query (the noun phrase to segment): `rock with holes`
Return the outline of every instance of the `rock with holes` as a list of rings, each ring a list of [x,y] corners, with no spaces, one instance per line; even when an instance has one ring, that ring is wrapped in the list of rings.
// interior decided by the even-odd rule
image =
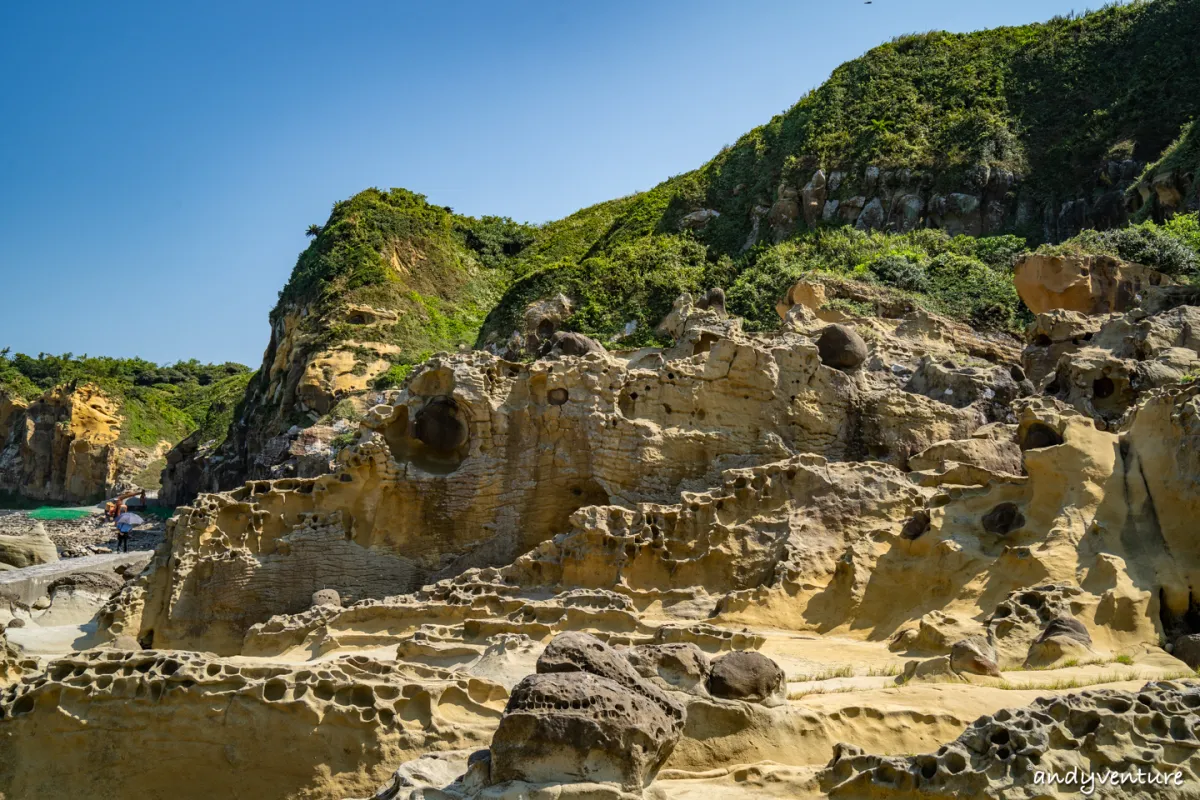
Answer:
[[[630,663],[617,651],[587,634],[571,633],[555,638],[537,662],[537,673],[522,680],[513,690],[492,742],[490,780],[494,785],[516,780],[532,783],[611,783],[628,790],[640,790],[651,781],[679,740],[685,720],[685,708],[659,688],[643,680]]]
[[[854,369],[867,359],[868,351],[865,341],[850,327],[839,324],[832,324],[823,329],[817,338],[817,345],[822,364],[839,369]]]
[[[759,653],[750,651],[735,651],[713,660],[707,683],[708,692],[714,697],[773,705],[786,704],[786,680],[782,669],[771,659]]]
[[[1022,300],[1036,314],[1058,309],[1074,311],[1087,315],[1126,311],[1138,303],[1142,293],[1153,287],[1168,285],[1172,282],[1169,277],[1148,267],[1122,261],[1107,255],[1053,255],[1034,253],[1022,258],[1015,267],[1014,284]]]
[[[1028,326],[1025,332],[1026,346],[1021,356],[1022,368],[1034,385],[1040,385],[1045,377],[1054,370],[1061,356],[1086,346],[1110,317],[1103,315],[1090,316],[1074,311],[1056,309],[1038,315]]]
[[[313,594],[312,601],[312,606],[327,606],[340,607],[342,603],[339,593],[335,590],[331,589],[321,589]]]
[[[831,798],[979,797],[1029,800],[1078,793],[1108,800],[1170,798],[1177,800],[1194,797],[1194,776],[1200,768],[1200,688],[1188,684],[1162,682],[1146,684],[1139,692],[1105,689],[1038,698],[1028,707],[1002,710],[976,720],[957,739],[930,753],[912,756],[884,756],[864,754],[860,748],[839,746],[819,777],[820,786]],[[1054,787],[1055,795],[1048,794],[1046,775],[1061,776],[1068,784]],[[1110,770],[1125,778],[1089,781],[1090,774],[1108,775]],[[1158,777],[1152,782],[1148,777],[1151,771]]]
[[[104,648],[52,659],[35,671],[25,670],[0,693],[0,796],[12,798],[89,797],[171,797],[340,798],[356,796],[385,780],[396,765],[427,751],[485,747],[508,694],[502,686],[479,678],[358,655],[305,664],[270,663],[261,660],[227,659],[183,651],[123,650]],[[129,766],[150,759],[170,763],[170,768],[131,770]],[[52,746],[59,737],[72,743],[65,747]]]
[[[1025,663],[1032,647],[1044,634],[1053,620],[1076,617],[1084,611],[1087,595],[1081,588],[1071,583],[1062,582],[1053,584],[1044,584],[1012,592],[998,604],[985,624],[996,647],[1000,664]]]

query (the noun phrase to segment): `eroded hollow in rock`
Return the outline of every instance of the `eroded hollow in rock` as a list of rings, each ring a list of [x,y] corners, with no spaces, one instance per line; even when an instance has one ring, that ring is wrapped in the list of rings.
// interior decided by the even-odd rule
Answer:
[[[1025,430],[1020,443],[1022,450],[1039,449],[1063,444],[1063,438],[1054,428],[1047,424],[1040,422],[1032,422]]]
[[[457,469],[469,450],[469,429],[455,400],[448,396],[437,396],[429,399],[413,417],[410,426],[408,409],[402,409],[384,431],[384,437],[394,458],[401,463],[409,462],[423,470],[435,474],[448,474]]]
[[[560,406],[566,404],[569,398],[569,393],[567,389],[559,387],[550,390],[547,395],[547,399],[550,405]]]
[[[1115,391],[1115,385],[1111,378],[1104,376],[1094,380],[1092,389],[1094,398],[1101,399],[1111,397]]]
[[[1025,522],[1025,518],[1016,504],[1011,502],[1005,502],[997,505],[982,518],[982,523],[985,530],[996,535],[1005,535],[1023,526]]]
[[[718,335],[706,332],[701,334],[699,340],[694,344],[693,355],[697,355],[709,352],[714,344],[721,338]]]
[[[1164,586],[1159,588],[1159,616],[1166,641],[1171,644],[1180,637],[1200,633],[1200,603],[1190,589],[1180,590],[1172,590],[1168,587]]]

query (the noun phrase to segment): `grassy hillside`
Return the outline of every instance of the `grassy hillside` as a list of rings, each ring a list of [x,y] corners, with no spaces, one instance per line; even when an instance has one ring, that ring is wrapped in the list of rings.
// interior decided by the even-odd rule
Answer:
[[[729,308],[760,329],[778,324],[773,306],[790,284],[804,274],[832,275],[898,292],[913,303],[987,329],[1016,330],[1028,316],[1012,289],[1010,272],[1017,253],[1040,244],[1063,201],[1116,202],[1118,222],[1124,221],[1124,188],[1137,179],[1137,164],[1190,158],[1192,140],[1180,132],[1200,108],[1200,54],[1190,32],[1200,29],[1200,0],[1162,0],[1109,7],[1085,16],[967,34],[937,32],[901,37],[839,67],[822,86],[700,167],[643,192],[593,206],[537,228],[500,217],[467,218],[404,189],[370,189],[337,204],[298,261],[271,317],[275,332],[265,368],[249,387],[221,460],[221,485],[232,485],[247,473],[266,440],[294,424],[309,425],[319,414],[296,392],[300,373],[328,353],[353,355],[354,369],[376,389],[400,385],[415,365],[437,351],[507,341],[530,302],[564,292],[575,307],[564,327],[632,346],[656,342],[655,327],[680,291],[726,288]],[[795,200],[818,168],[829,177],[828,198],[851,210],[874,198],[887,204],[884,225],[844,227],[859,216],[803,217]],[[1132,251],[1134,238],[1161,234],[1144,228],[1121,239],[1077,237],[1070,246]],[[943,200],[957,196],[974,202],[971,226],[946,225]],[[920,215],[898,226],[894,203],[906,196],[919,199]],[[685,215],[704,209],[715,211],[703,224],[683,225]],[[979,234],[975,239],[926,228],[934,224]],[[332,386],[337,367],[328,363],[324,380]],[[1186,224],[1177,223],[1170,236],[1184,237]],[[1177,258],[1176,270],[1187,274],[1193,268]],[[279,353],[290,359],[280,373]]]
[[[832,273],[909,292],[916,303],[975,325],[1015,329],[1025,317],[1008,275],[1015,253],[1043,243],[1042,213],[1056,212],[1063,201],[1112,195],[1113,164],[1160,160],[1155,169],[1195,170],[1198,136],[1179,134],[1200,110],[1200,53],[1187,31],[1200,30],[1200,0],[1163,0],[1110,7],[1088,15],[968,34],[931,33],[897,38],[838,68],[822,86],[691,173],[676,176],[643,193],[593,207],[541,229],[516,271],[520,277],[484,323],[478,343],[501,341],[514,329],[527,303],[562,291],[577,302],[566,327],[601,337],[613,336],[631,321],[639,324],[630,346],[653,341],[652,330],[679,291],[721,286],[728,291],[730,310],[763,327],[778,324],[772,307],[788,285],[807,272]],[[883,194],[903,185],[927,200],[938,193],[965,192],[1027,206],[1026,219],[1011,213],[997,235],[968,239],[923,229],[907,233],[872,233],[844,228],[838,220],[807,225],[802,218],[781,240],[766,233],[770,209],[786,186],[797,194],[818,168],[840,177],[839,196]],[[1066,245],[1155,262],[1173,272],[1187,273],[1187,220],[1179,217],[1167,227],[1142,226],[1126,234],[1086,232]],[[680,230],[683,216],[703,208],[720,213],[697,231]],[[1005,197],[988,176],[1016,175],[1020,186]]]
[[[1025,176],[1031,197],[1069,199],[1094,180],[1105,160],[1132,157],[1144,162],[1156,158],[1200,108],[1200,53],[1187,31],[1200,30],[1200,1],[1162,0],[1104,8],[1100,12],[1037,24],[962,34],[935,32],[899,38],[837,68],[828,80],[789,110],[748,133],[700,169],[672,179],[632,199],[606,235],[609,243],[675,230],[683,213],[709,207],[722,215],[705,229],[704,241],[725,255],[739,253],[750,232],[754,206],[771,206],[783,180],[802,187],[817,168],[857,175],[869,164],[884,170],[908,170],[907,179],[936,191],[959,191],[977,184],[992,170],[1007,170]]]
[[[0,351],[0,391],[29,401],[56,386],[87,382],[95,384],[120,403],[123,420],[120,444],[152,447],[162,440],[176,442],[201,426],[223,429],[227,427],[235,404],[252,375],[247,367],[232,362],[220,365],[202,364],[194,360],[163,366],[139,359],[40,354],[36,358],[20,353],[10,356],[8,349]]]

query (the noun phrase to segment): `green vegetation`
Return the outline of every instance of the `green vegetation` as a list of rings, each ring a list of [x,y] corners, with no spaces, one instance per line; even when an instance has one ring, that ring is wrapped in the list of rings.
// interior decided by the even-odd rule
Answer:
[[[122,421],[120,444],[152,447],[162,440],[176,442],[198,428],[223,431],[251,376],[247,367],[232,363],[217,365],[202,364],[194,360],[162,366],[140,359],[39,354],[36,358],[20,353],[10,356],[10,350],[0,350],[0,392],[31,401],[53,387],[86,383],[94,384],[119,403]]]
[[[1150,220],[1123,228],[1104,231],[1087,230],[1059,245],[1042,247],[1039,251],[1055,254],[1069,253],[1106,254],[1154,268],[1167,274],[1194,278],[1200,270],[1200,218],[1194,213],[1177,215],[1159,226]]]
[[[834,275],[884,287],[905,294],[914,304],[984,328],[1009,329],[1021,322],[1023,312],[1011,279],[1014,260],[1025,248],[1025,241],[1015,236],[973,238],[965,236],[951,237],[939,230],[927,229],[904,234],[865,232],[843,227],[806,233],[797,238],[753,252],[728,291],[728,308],[734,313],[745,316],[751,329],[774,329],[780,321],[773,307],[793,283],[807,275]]]
[[[1200,5],[1193,0],[1163,0],[1110,6],[1091,14],[1058,18],[1046,23],[960,34],[936,32],[900,37],[838,67],[824,84],[766,124],[747,133],[704,166],[624,201],[626,208],[611,224],[607,244],[674,229],[682,215],[699,207],[717,209],[722,216],[705,227],[704,240],[718,252],[736,256],[747,240],[756,206],[771,206],[782,180],[801,188],[817,168],[859,176],[868,164],[884,170],[906,170],[908,181],[942,192],[980,186],[990,171],[1007,170],[1025,175],[1027,189],[1034,198],[1075,197],[1080,188],[1094,185],[1096,169],[1111,158],[1155,159],[1200,108],[1200,56],[1188,36],[1174,33],[1200,29]]]
[[[312,347],[327,347],[346,342],[377,342],[400,348],[394,362],[399,366],[412,363],[415,356],[472,344],[486,313],[512,278],[516,258],[534,241],[536,229],[501,217],[472,218],[454,214],[449,208],[429,204],[424,196],[401,189],[369,189],[335,205],[327,224],[309,228],[314,240],[301,255],[272,315],[273,324],[292,309],[307,308],[303,326],[315,338]],[[368,322],[345,310],[356,304],[392,315]]]
[[[1106,7],[1098,12],[1037,24],[965,34],[935,32],[899,37],[838,68],[823,85],[692,172],[677,175],[644,192],[595,205],[536,228],[501,217],[467,218],[404,189],[369,189],[337,204],[325,224],[307,229],[310,239],[272,313],[272,324],[298,325],[308,350],[338,348],[354,352],[362,375],[370,362],[385,358],[391,366],[371,381],[372,389],[398,388],[430,354],[474,344],[502,343],[519,327],[528,303],[563,293],[574,303],[564,327],[630,347],[659,343],[655,330],[679,293],[719,286],[727,291],[727,307],[759,331],[779,325],[774,305],[802,275],[858,288],[831,299],[831,305],[856,313],[878,313],[879,298],[894,306],[919,306],[985,329],[1016,331],[1029,317],[1011,285],[1012,264],[1019,253],[1041,243],[1041,224],[1025,222],[1019,236],[951,237],[932,229],[903,233],[864,232],[821,222],[789,233],[764,214],[787,188],[799,191],[819,167],[842,181],[831,197],[874,196],[880,192],[866,168],[877,167],[891,186],[917,187],[925,200],[938,193],[996,191],[988,177],[1019,172],[1028,221],[1065,200],[1109,192],[1107,162],[1159,157],[1166,166],[1192,158],[1195,137],[1179,132],[1200,109],[1200,61],[1189,37],[1174,32],[1200,29],[1200,1],[1163,0]],[[1163,225],[1081,236],[1072,246],[1117,252],[1185,275],[1195,270],[1195,219],[1177,219]],[[720,212],[698,231],[681,231],[682,217],[701,208]],[[247,420],[247,431],[266,431],[266,416]],[[273,421],[308,424],[310,413]]]
[[[481,338],[491,333],[503,335],[517,327],[527,303],[562,292],[575,300],[575,310],[567,325],[571,329],[602,338],[624,332],[628,323],[636,323],[635,331],[623,341],[628,347],[655,343],[654,328],[670,310],[675,299],[683,291],[696,292],[727,277],[729,260],[710,262],[704,245],[682,236],[663,236],[640,240],[613,248],[611,252],[586,258],[578,263],[566,262],[536,271],[517,281],[490,315],[481,332]]]
[[[1144,191],[1152,191],[1156,178],[1165,181],[1167,185],[1178,188],[1181,183],[1177,180],[1181,176],[1191,176],[1191,196],[1182,198],[1185,204],[1190,202],[1192,209],[1200,205],[1200,164],[1200,127],[1194,122],[1189,122],[1182,130],[1179,137],[1167,148],[1159,159],[1145,168],[1136,185],[1130,188],[1129,194],[1137,195]],[[1145,217],[1153,206],[1150,202],[1142,206],[1140,216]],[[1138,202],[1143,198],[1137,197]]]
[[[962,34],[937,32],[901,37],[839,67],[824,84],[765,125],[751,131],[699,169],[670,179],[643,193],[591,207],[542,228],[512,269],[517,279],[482,327],[479,342],[505,340],[528,303],[563,291],[577,304],[565,327],[605,339],[637,321],[637,332],[622,344],[647,344],[676,292],[721,286],[728,291],[728,309],[761,330],[779,325],[774,306],[792,282],[805,275],[829,275],[866,284],[978,327],[1015,330],[1029,317],[1010,284],[1013,258],[1041,241],[1041,226],[1028,225],[1020,234],[969,239],[926,230],[903,234],[865,233],[820,223],[776,244],[746,245],[783,184],[799,190],[818,168],[843,173],[841,194],[872,195],[863,178],[867,165],[894,172],[908,186],[920,186],[923,194],[979,190],[997,170],[1023,174],[1022,194],[1035,207],[1109,190],[1103,165],[1112,160],[1155,158],[1167,148],[1157,169],[1194,168],[1200,161],[1200,134],[1180,131],[1200,109],[1200,53],[1178,31],[1200,29],[1200,3],[1189,0],[1108,6],[1095,13],[1057,18],[1047,23]],[[1105,233],[1086,232],[1065,246],[1113,254],[1180,274],[1194,273],[1199,231],[1193,214],[1156,226],[1152,223]],[[681,217],[703,207],[721,213],[696,234],[679,234]],[[853,312],[869,311],[869,305],[842,297],[831,301]]]

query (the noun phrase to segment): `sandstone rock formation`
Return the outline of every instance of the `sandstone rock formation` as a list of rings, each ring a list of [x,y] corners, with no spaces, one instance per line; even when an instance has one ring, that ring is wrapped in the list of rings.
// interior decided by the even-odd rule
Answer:
[[[1123,262],[1113,257],[1100,255],[1050,255],[1034,253],[1023,257],[1016,265],[1014,279],[1019,296],[1035,314],[1058,310],[1079,312],[1087,315],[1127,311],[1135,305],[1140,295],[1152,288],[1172,283],[1169,277],[1145,266]]]
[[[122,420],[117,403],[95,386],[83,384],[76,386],[59,386],[30,403],[0,392],[0,492],[9,492],[38,500],[62,502],[92,502],[133,485],[133,478],[170,446],[168,441],[159,449],[119,444]]]
[[[1151,683],[1137,691],[1100,690],[1040,699],[1027,708],[1005,709],[977,720],[956,740],[933,753],[904,757],[867,756],[855,747],[839,746],[820,780],[831,797],[970,797],[1039,798],[1051,791],[1082,791],[1099,798],[1193,797],[1195,793],[1195,775],[1200,763],[1196,741],[1200,688],[1176,683]],[[1090,780],[1087,776],[1111,771],[1128,778],[1113,783]],[[1069,779],[1068,786],[1047,788],[1046,774]],[[1145,776],[1157,772],[1154,782]],[[1144,778],[1135,783],[1139,770]]]
[[[0,694],[0,793],[7,797],[128,796],[132,791],[154,797],[182,793],[252,794],[258,797],[318,796],[331,798],[364,793],[383,781],[394,764],[430,750],[486,744],[507,694],[500,687],[480,679],[459,679],[437,669],[401,667],[360,656],[334,664],[301,668],[251,665],[186,652],[95,650],[54,660],[34,676],[24,675]],[[45,742],[66,738],[76,744],[57,751],[54,770],[29,769],[40,760]],[[178,747],[155,720],[188,733],[187,758],[177,759]],[[171,763],[171,769],[129,769],[132,764]]]
[[[490,784],[501,784],[512,781],[531,783],[614,783],[627,790],[639,790],[650,781],[670,754],[682,732],[686,709],[667,693],[642,679],[623,656],[592,636],[569,632],[554,639],[537,661],[537,673],[521,681],[513,690],[490,747]]]
[[[8,568],[19,568],[56,561],[58,557],[57,549],[43,528],[39,525],[34,526],[33,530],[23,535],[0,535],[0,570]]]
[[[824,319],[802,302],[785,309],[785,328],[774,334],[746,334],[739,319],[680,297],[661,329],[674,343],[620,352],[584,345],[581,355],[551,344],[547,356],[523,364],[483,351],[434,356],[366,413],[331,474],[255,481],[232,491],[202,495],[168,524],[167,539],[143,575],[119,586],[95,620],[100,649],[22,669],[0,720],[0,792],[49,791],[27,742],[60,730],[86,738],[95,727],[60,709],[88,708],[86,720],[108,720],[119,703],[134,719],[165,704],[204,744],[192,767],[196,782],[224,763],[287,763],[276,784],[254,783],[262,797],[687,797],[686,790],[747,798],[774,785],[796,797],[914,791],[1024,791],[1024,776],[967,725],[1052,692],[1070,732],[1092,718],[1079,701],[1058,698],[1073,686],[1130,684],[1186,674],[1187,637],[1197,633],[1193,587],[1200,387],[1171,372],[1139,384],[1109,418],[1049,389],[1094,350],[1140,369],[1164,349],[1189,349],[1191,305],[1105,316],[1101,322],[1044,314],[1034,330],[1076,330],[1048,346],[1034,337],[1022,358],[1017,342],[902,308],[898,317]],[[823,364],[819,340],[832,324],[861,341],[861,359],[852,367]],[[1085,733],[1071,732],[1081,749],[1067,753],[1047,727],[1040,756],[1068,768],[1097,747]],[[1125,735],[1110,753],[1114,764],[1152,740],[1149,721],[1113,722]],[[231,739],[205,709],[235,707],[246,728]],[[78,792],[86,758],[64,765],[60,785]],[[836,742],[851,741],[879,755],[838,749],[839,757],[822,771]],[[1057,346],[1055,368],[1033,380],[1034,368]],[[1156,751],[1144,763],[1172,766],[1177,750]],[[1192,689],[1170,688],[1163,703],[1176,707]],[[127,785],[113,772],[92,778],[111,788]],[[283,743],[307,725],[300,752]],[[947,745],[940,756],[898,758]]]

